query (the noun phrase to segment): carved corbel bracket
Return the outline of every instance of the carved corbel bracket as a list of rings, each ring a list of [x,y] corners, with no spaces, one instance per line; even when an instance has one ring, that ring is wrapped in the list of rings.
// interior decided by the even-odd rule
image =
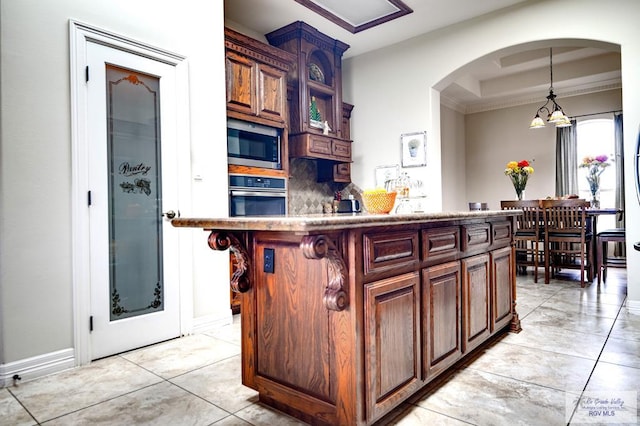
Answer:
[[[208,237],[208,244],[211,249],[218,251],[223,251],[229,249],[231,253],[235,256],[236,262],[236,268],[232,275],[230,283],[231,288],[233,292],[242,293],[247,291],[252,287],[247,274],[249,267],[249,257],[246,249],[234,234],[213,230]]]
[[[328,262],[328,281],[323,299],[326,307],[331,310],[338,311],[342,311],[347,307],[349,302],[348,295],[344,288],[347,276],[347,271],[345,263],[332,241],[324,235],[315,235],[311,236],[303,236],[300,246],[304,256],[309,259],[320,259],[327,258]]]

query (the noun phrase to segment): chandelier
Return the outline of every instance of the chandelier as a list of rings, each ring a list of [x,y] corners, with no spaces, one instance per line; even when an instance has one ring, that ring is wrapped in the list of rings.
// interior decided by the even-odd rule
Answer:
[[[569,119],[555,100],[556,96],[553,91],[553,79],[552,56],[552,48],[550,48],[550,83],[549,94],[546,98],[547,100],[545,104],[537,110],[536,114],[530,125],[530,129],[545,128],[545,123],[541,117],[541,113],[546,113],[546,118],[548,122],[553,123],[558,127],[567,127],[572,125]]]

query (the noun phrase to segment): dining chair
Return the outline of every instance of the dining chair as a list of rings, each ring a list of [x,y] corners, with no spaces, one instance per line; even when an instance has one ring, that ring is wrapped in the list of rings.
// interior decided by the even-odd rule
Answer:
[[[543,252],[544,244],[540,244],[544,239],[544,234],[542,225],[542,212],[540,207],[539,200],[509,200],[505,201],[501,201],[501,210],[511,210],[518,209],[523,211],[523,214],[516,217],[516,227],[514,236],[516,255],[516,264],[517,270],[525,270],[529,266],[533,266],[534,282],[538,283],[538,271],[540,260],[543,256]]]
[[[612,228],[597,233],[596,238],[596,261],[597,281],[599,285],[601,281],[606,283],[607,270],[608,266],[626,267],[626,258],[622,257],[615,263],[608,255],[608,242],[615,242],[624,243],[626,240],[626,233],[625,228]]]
[[[543,210],[544,220],[544,235],[545,283],[549,283],[550,275],[563,268],[572,269],[580,269],[581,287],[585,287],[585,270],[589,280],[593,279],[592,274],[593,256],[591,248],[592,237],[585,210],[590,206],[589,202],[582,199],[568,199],[566,200],[541,200],[540,204]]]
[[[469,202],[469,211],[474,211],[489,210],[488,205],[488,203],[484,202]]]

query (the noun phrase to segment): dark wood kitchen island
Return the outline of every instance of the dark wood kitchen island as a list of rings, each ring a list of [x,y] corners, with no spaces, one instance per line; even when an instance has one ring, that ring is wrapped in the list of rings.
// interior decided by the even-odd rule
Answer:
[[[182,218],[172,220],[173,226],[200,228],[208,232],[208,245],[215,250],[229,249],[236,256],[237,266],[231,280],[232,290],[241,292],[242,362],[242,384],[257,390],[261,401],[312,424],[343,425],[368,425],[373,424],[495,334],[507,328],[515,332],[521,331],[515,307],[515,261],[513,247],[514,220],[518,210],[394,215],[351,214],[215,219]]]

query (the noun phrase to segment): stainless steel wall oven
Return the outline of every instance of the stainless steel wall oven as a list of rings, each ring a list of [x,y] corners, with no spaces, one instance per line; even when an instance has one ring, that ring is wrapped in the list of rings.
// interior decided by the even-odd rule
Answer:
[[[229,174],[230,216],[260,216],[283,215],[287,214],[287,194],[286,179],[277,177],[249,175]]]

